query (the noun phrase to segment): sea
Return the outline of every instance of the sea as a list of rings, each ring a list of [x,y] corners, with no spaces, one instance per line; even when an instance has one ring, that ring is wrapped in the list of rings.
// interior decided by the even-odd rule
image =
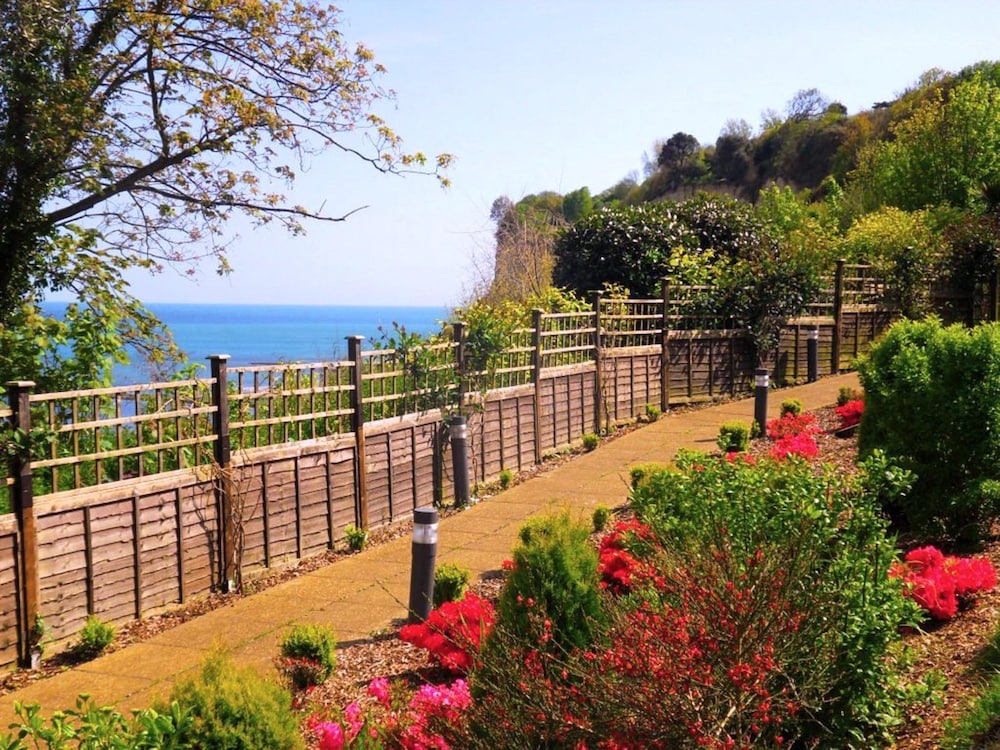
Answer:
[[[347,336],[364,336],[362,348],[369,349],[385,335],[393,335],[393,323],[405,328],[407,332],[428,335],[440,330],[442,321],[449,320],[450,308],[443,306],[378,306],[332,305],[328,306],[167,303],[150,303],[145,306],[165,323],[190,362],[207,365],[207,356],[228,353],[230,366],[299,362],[341,361],[347,357]],[[127,385],[150,381],[150,370],[135,353],[130,353],[131,364],[114,368],[115,385]],[[65,305],[46,302],[47,310],[58,313]]]

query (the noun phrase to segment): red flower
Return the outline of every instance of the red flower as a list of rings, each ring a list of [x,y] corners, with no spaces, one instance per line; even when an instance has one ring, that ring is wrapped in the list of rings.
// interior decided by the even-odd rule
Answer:
[[[841,423],[841,428],[846,428],[859,424],[864,410],[864,402],[861,398],[847,402],[841,406],[834,407],[836,414],[840,417]]]

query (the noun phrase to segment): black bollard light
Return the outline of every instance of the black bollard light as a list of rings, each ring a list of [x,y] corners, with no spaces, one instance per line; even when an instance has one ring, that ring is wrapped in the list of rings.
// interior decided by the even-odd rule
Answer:
[[[409,607],[408,623],[423,622],[429,615],[433,605],[434,581],[438,528],[438,510],[431,508],[416,508],[414,512],[413,534],[411,548],[411,574],[409,594]]]
[[[469,466],[468,461],[468,440],[467,419],[463,416],[456,415],[450,419],[450,442],[451,446],[454,484],[454,502],[457,507],[462,507],[468,504],[470,497]]]
[[[809,331],[807,337],[807,370],[808,382],[812,383],[818,381],[819,371],[819,329],[817,328]]]
[[[762,437],[766,437],[766,429],[769,385],[769,375],[767,369],[759,368],[755,372],[755,394],[754,419],[759,429],[759,433]]]

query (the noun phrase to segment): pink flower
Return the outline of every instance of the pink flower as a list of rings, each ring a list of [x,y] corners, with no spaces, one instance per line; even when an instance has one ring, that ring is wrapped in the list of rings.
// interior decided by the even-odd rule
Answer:
[[[343,750],[345,747],[345,738],[343,728],[336,722],[324,721],[309,724],[311,728],[318,738],[318,745],[320,750]]]
[[[382,705],[388,709],[390,705],[390,686],[387,678],[383,677],[374,680],[368,685],[367,694],[373,697]]]

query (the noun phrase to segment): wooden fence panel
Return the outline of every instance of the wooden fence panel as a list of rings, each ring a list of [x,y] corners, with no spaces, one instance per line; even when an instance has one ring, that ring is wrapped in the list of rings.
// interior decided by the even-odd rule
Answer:
[[[435,497],[434,475],[438,452],[437,446],[439,441],[439,424],[435,421],[427,421],[416,425],[412,429],[412,440],[414,441],[413,464],[411,468],[415,483],[414,507],[427,507],[433,505]]]
[[[140,551],[141,609],[142,613],[161,610],[180,601],[179,575],[177,562],[180,558],[180,537],[178,533],[180,521],[178,517],[174,491],[167,490],[141,497],[138,501],[140,517]]]
[[[354,451],[350,448],[339,448],[326,453],[329,476],[328,490],[331,516],[335,542],[343,539],[345,530],[348,525],[357,525],[360,521],[356,514],[355,499],[356,472]]]
[[[306,557],[328,550],[332,543],[330,529],[327,493],[327,452],[317,452],[303,454],[297,458],[299,515],[300,557]]]
[[[182,543],[183,547],[184,585],[188,596],[194,596],[210,591],[219,579],[219,558],[218,521],[215,489],[213,482],[205,481],[183,488],[181,495],[182,518],[184,522]]]
[[[271,565],[284,560],[295,559],[298,534],[296,511],[295,458],[288,458],[279,460],[269,460],[265,465],[267,491],[268,535],[267,557]]]
[[[38,536],[40,593],[39,600],[39,611],[52,638],[59,640],[70,636],[81,628],[87,618],[88,546],[93,547],[93,540],[88,541],[85,531],[85,508],[75,508],[63,511],[39,513],[35,519]],[[98,572],[95,568],[94,579],[96,583]],[[93,566],[97,567],[97,555]]]
[[[20,616],[16,554],[17,550],[17,536],[16,527],[12,516],[8,516],[0,521],[0,665],[16,662],[18,655],[18,621]]]

